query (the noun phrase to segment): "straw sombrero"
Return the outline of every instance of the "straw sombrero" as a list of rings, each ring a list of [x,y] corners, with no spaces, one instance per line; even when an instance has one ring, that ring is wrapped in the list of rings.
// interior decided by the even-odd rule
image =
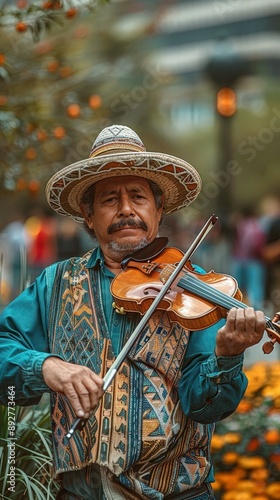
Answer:
[[[187,206],[195,200],[201,190],[201,178],[195,168],[185,161],[170,155],[157,152],[147,152],[145,147],[138,135],[129,127],[121,125],[113,125],[102,130],[94,142],[89,158],[74,163],[62,169],[52,176],[46,187],[46,194],[48,202],[52,208],[61,215],[68,215],[82,223],[83,219],[80,209],[81,198],[88,187],[105,178],[128,175],[141,177],[153,181],[160,186],[165,196],[164,209],[165,214],[178,210]]]

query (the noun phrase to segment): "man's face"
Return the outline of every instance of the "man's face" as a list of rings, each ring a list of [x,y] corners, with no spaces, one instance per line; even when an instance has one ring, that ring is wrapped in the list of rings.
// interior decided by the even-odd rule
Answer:
[[[93,207],[93,214],[89,216],[84,214],[87,223],[90,228],[94,229],[96,237],[102,249],[105,254],[113,250],[115,254],[119,252],[123,254],[137,249],[152,241],[157,236],[159,224],[162,213],[162,208],[156,208],[155,198],[152,192],[148,181],[139,177],[133,176],[124,176],[99,181],[95,185],[95,191]]]

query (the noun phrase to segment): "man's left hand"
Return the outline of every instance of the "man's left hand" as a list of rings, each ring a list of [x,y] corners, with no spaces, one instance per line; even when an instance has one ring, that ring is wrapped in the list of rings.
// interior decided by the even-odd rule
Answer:
[[[244,352],[247,348],[259,343],[263,336],[265,328],[265,317],[262,311],[256,311],[251,307],[243,309],[241,308],[232,308],[228,313],[226,323],[223,327],[218,330],[216,342],[216,356],[237,356]]]

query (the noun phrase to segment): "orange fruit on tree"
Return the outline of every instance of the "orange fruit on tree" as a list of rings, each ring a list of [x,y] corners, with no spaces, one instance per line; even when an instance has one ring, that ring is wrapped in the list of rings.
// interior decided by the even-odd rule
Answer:
[[[18,190],[22,190],[26,189],[27,185],[27,183],[25,179],[23,178],[19,178],[17,181],[16,186]]]
[[[102,104],[102,100],[100,96],[96,94],[94,94],[89,97],[89,106],[93,109],[98,109],[100,108]]]
[[[39,141],[43,141],[47,139],[48,134],[47,133],[44,129],[39,129],[37,132],[37,138]]]
[[[66,132],[65,128],[61,126],[57,126],[53,131],[53,135],[58,139],[61,139],[66,136]]]
[[[3,95],[0,95],[0,106],[2,106],[6,105],[8,100],[7,96]]]
[[[75,17],[77,13],[77,9],[75,8],[71,8],[65,12],[65,16],[66,18],[70,18]]]
[[[81,110],[80,105],[76,103],[71,103],[67,108],[67,113],[69,117],[73,118],[77,118],[81,114]]]
[[[29,181],[28,188],[30,193],[33,194],[37,194],[40,188],[40,182],[36,179],[32,179]]]
[[[16,4],[18,8],[25,8],[28,4],[28,0],[17,0],[17,3]]]
[[[59,66],[58,61],[54,60],[50,61],[49,61],[47,65],[47,68],[49,72],[55,72],[57,71]]]
[[[37,154],[36,149],[32,147],[30,147],[26,149],[25,154],[26,158],[29,160],[34,160],[36,158]]]
[[[59,70],[59,72],[62,77],[62,78],[66,78],[72,74],[72,68],[69,66],[62,66]]]
[[[15,26],[16,31],[20,32],[22,33],[27,31],[28,27],[27,23],[26,23],[23,21],[18,21]]]

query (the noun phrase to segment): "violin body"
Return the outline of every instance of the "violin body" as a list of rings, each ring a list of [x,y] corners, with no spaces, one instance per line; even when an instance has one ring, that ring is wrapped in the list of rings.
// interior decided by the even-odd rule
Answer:
[[[204,274],[196,273],[189,260],[175,282],[169,289],[160,302],[157,309],[167,311],[171,322],[177,322],[187,329],[192,330],[200,330],[212,325],[226,315],[228,309],[215,304],[212,299],[203,298],[192,291],[192,285],[189,285],[189,278],[195,283],[199,290],[201,286],[209,285],[213,291],[221,292],[238,300],[242,300],[242,295],[234,278],[228,275],[215,273],[214,271]],[[166,248],[155,258],[142,262],[130,260],[125,270],[115,277],[111,285],[111,291],[115,300],[114,306],[119,313],[130,312],[137,312],[143,315],[147,311],[162,288],[176,265],[182,258],[182,252],[175,248]]]

